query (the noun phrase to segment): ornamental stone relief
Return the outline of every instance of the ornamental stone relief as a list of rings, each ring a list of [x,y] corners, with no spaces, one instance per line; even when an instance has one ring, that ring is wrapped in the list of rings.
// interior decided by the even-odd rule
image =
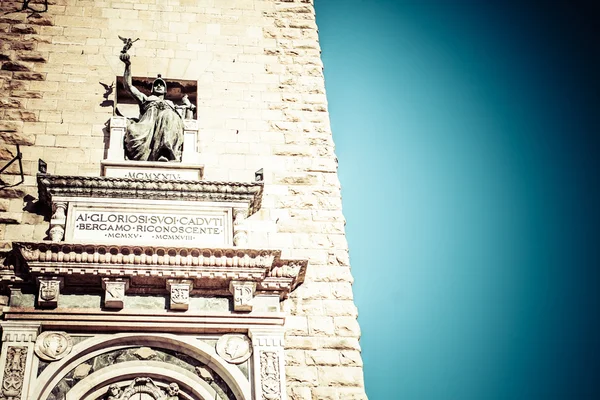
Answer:
[[[124,390],[120,388],[118,384],[113,384],[109,386],[105,399],[108,400],[128,400],[138,398],[134,395],[141,394],[145,394],[150,396],[156,400],[179,400],[179,387],[177,383],[172,383],[164,390],[157,386],[151,378],[147,377],[137,377]]]
[[[64,400],[65,396],[80,380],[107,368],[112,368],[122,363],[136,361],[149,361],[163,363],[166,372],[172,366],[182,368],[204,380],[214,392],[218,399],[225,400],[234,400],[235,396],[224,380],[208,366],[196,359],[185,354],[165,349],[142,346],[116,350],[100,354],[75,368],[72,373],[67,374],[62,380],[55,385],[51,393],[46,400]],[[110,386],[107,392],[99,400],[117,399],[121,400],[126,398],[119,397],[126,391],[128,384],[116,382],[112,391]],[[165,386],[160,387],[168,396],[169,393]],[[132,396],[130,400],[138,400],[139,397]],[[172,400],[168,397],[158,399],[165,400]],[[178,398],[189,398],[182,395]],[[13,400],[11,399],[1,399],[0,400]]]
[[[273,351],[262,351],[260,355],[261,375],[261,382],[263,398],[265,400],[273,400],[280,399],[281,392],[280,391],[281,383],[280,385],[279,362],[279,357],[277,353]]]
[[[234,304],[234,311],[252,311],[252,302],[256,288],[256,282],[232,281],[231,280],[229,288],[230,292],[233,294]]]
[[[104,301],[104,305],[106,308],[117,309],[122,309],[124,306],[125,294],[128,287],[128,280],[112,280],[109,278],[103,278],[102,283],[103,289],[105,290]]]
[[[251,342],[246,336],[242,335],[229,334],[221,337],[216,344],[216,352],[226,361],[233,364],[239,364],[247,360],[250,356],[252,352]]]
[[[27,347],[9,346],[7,352],[6,365],[4,371],[4,376],[2,384],[2,396],[1,400],[13,400],[20,399],[23,385],[27,353]]]
[[[69,354],[73,346],[73,342],[70,336],[65,332],[52,332],[44,332],[38,336],[35,345],[35,352],[38,357],[46,361],[54,361],[59,360]]]
[[[167,280],[167,288],[170,293],[170,309],[175,310],[188,310],[190,301],[190,291],[193,285],[192,281],[188,280]]]
[[[57,307],[60,289],[63,284],[62,278],[58,279],[51,279],[39,278],[38,305],[42,307],[51,308]]]

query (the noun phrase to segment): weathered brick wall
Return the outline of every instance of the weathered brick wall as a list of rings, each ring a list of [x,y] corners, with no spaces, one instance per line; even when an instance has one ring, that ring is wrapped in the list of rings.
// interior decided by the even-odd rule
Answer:
[[[252,181],[256,169],[265,168],[265,192],[262,211],[250,218],[250,246],[282,248],[286,256],[310,259],[306,281],[283,303],[288,315],[286,340],[288,391],[292,399],[365,399],[356,308],[353,304],[349,263],[336,161],[329,123],[314,11],[312,0],[281,1],[265,0],[50,0],[47,11],[36,13],[30,9],[44,10],[44,0],[32,0],[25,11],[21,0],[0,2],[0,164],[15,155],[15,143],[22,146],[25,183],[0,190],[0,239],[5,246],[16,240],[44,240],[49,226],[37,212],[35,175],[39,157],[47,162],[50,174],[77,175],[98,175],[108,144],[107,122],[112,115],[114,94],[107,90],[124,71],[118,56],[123,44],[117,35],[141,39],[131,49],[133,75],[198,80],[199,149],[207,180]],[[7,183],[14,182],[15,176],[4,174],[0,177]]]

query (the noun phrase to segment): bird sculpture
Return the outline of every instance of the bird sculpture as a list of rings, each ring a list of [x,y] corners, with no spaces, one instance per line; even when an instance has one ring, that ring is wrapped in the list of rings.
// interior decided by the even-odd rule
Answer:
[[[134,40],[133,40],[130,38],[124,38],[119,35],[117,36],[123,41],[124,45],[123,49],[122,49],[121,53],[125,53],[132,47],[133,43],[134,43],[140,39],[138,38]]]

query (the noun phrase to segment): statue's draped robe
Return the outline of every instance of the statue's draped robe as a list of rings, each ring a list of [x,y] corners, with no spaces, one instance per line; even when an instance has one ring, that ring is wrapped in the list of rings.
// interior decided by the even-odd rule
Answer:
[[[175,109],[174,105],[171,101],[160,99],[154,96],[149,96],[140,105],[140,122],[128,121],[127,130],[125,137],[125,145],[127,158],[131,160],[146,161],[157,161],[160,157],[164,157],[169,161],[181,161],[181,156],[183,144],[183,132],[184,128],[182,119]]]

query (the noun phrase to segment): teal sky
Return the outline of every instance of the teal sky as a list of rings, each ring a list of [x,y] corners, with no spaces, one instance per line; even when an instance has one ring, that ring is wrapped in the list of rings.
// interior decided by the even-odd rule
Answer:
[[[315,0],[334,138],[336,146],[359,316],[367,392],[371,399],[516,399],[600,399],[600,128],[600,28],[595,27],[600,19],[591,2],[421,1]]]

